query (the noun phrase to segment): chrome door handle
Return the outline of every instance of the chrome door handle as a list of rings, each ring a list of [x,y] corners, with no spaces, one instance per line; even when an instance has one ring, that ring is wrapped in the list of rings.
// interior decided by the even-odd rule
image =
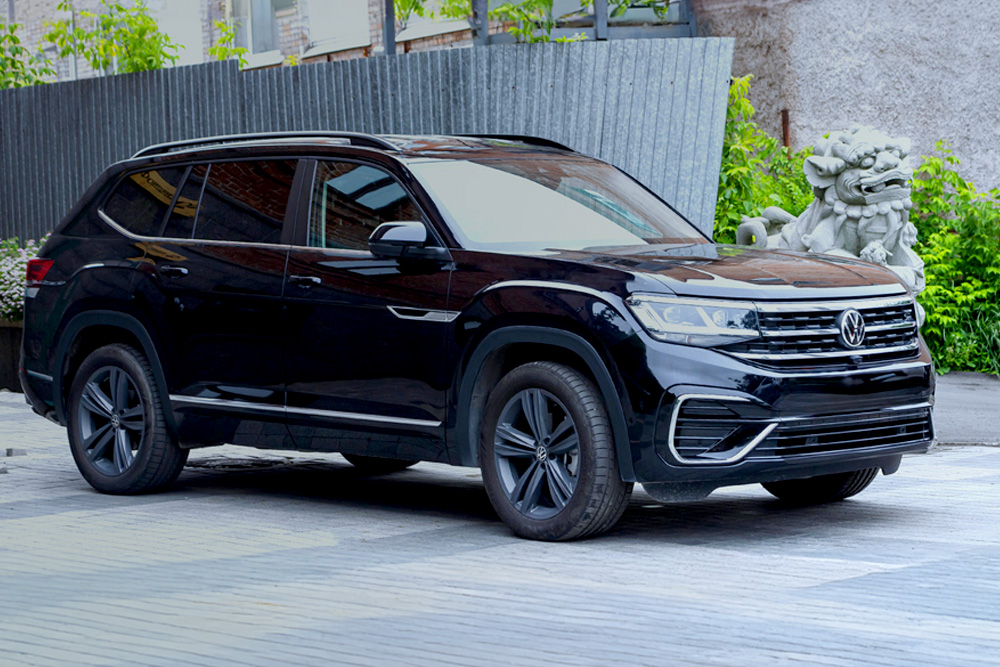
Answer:
[[[159,268],[159,273],[165,276],[172,277],[188,276],[189,271],[186,267],[173,265],[165,265]]]
[[[322,284],[322,279],[317,276],[299,275],[291,275],[289,278],[290,283],[299,286],[307,288],[316,285]]]

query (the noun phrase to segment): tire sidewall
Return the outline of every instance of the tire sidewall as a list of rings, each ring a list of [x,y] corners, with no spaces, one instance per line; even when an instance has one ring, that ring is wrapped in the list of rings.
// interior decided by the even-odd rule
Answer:
[[[76,373],[70,393],[68,434],[72,455],[84,479],[97,490],[107,493],[129,493],[148,470],[153,452],[153,440],[157,413],[151,388],[151,381],[136,358],[125,347],[115,345],[99,349],[87,357]],[[108,475],[100,471],[87,459],[79,424],[79,417],[81,398],[86,383],[94,372],[108,366],[117,368],[126,372],[134,384],[142,400],[144,424],[141,445],[135,452],[133,462],[126,471],[119,475]]]
[[[518,534],[529,538],[547,540],[569,539],[575,526],[586,520],[590,497],[594,494],[596,485],[597,455],[594,441],[596,421],[602,417],[607,422],[606,415],[589,415],[581,404],[579,396],[558,375],[544,367],[529,364],[515,369],[505,376],[490,393],[480,434],[479,453],[481,471],[488,496],[499,517]],[[523,514],[511,503],[503,489],[495,461],[493,444],[496,428],[503,409],[509,400],[519,392],[529,388],[538,388],[549,392],[560,401],[574,421],[580,442],[579,449],[580,462],[576,489],[567,506],[557,514],[545,519],[534,519]]]

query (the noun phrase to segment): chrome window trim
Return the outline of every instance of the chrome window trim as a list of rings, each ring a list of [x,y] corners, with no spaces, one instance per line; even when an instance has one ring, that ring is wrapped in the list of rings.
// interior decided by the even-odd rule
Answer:
[[[177,395],[170,394],[169,398],[172,403],[178,403],[223,408],[233,408],[242,410],[315,416],[341,420],[364,421],[378,423],[436,428],[443,424],[439,421],[427,420],[358,413],[262,404],[239,400]]]
[[[751,403],[750,399],[742,397],[707,394],[684,394],[676,398],[672,411],[668,434],[667,445],[671,454],[678,462],[695,465],[718,465],[735,463],[743,459],[767,437],[778,425],[777,421],[772,422],[765,426],[761,432],[735,454],[727,459],[713,460],[703,460],[691,459],[681,456],[676,448],[675,433],[680,410],[684,402],[691,399],[701,399]]]
[[[103,208],[98,210],[98,215],[102,220],[127,237],[134,240],[145,242],[196,245],[225,245],[243,247],[257,247],[287,250],[293,246],[282,244],[255,242],[232,241],[188,238],[158,237],[150,237],[136,234],[127,230],[105,213]]]

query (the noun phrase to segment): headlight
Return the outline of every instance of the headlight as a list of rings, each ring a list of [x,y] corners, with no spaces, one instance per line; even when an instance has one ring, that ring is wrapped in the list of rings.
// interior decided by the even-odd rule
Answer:
[[[658,339],[669,342],[704,347],[727,344],[760,337],[757,309],[751,302],[717,301],[655,295],[636,294],[626,300],[632,312],[651,335]]]

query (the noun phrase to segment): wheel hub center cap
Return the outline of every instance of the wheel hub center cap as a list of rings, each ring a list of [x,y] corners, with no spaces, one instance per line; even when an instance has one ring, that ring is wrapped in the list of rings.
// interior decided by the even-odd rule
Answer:
[[[111,418],[111,424],[113,428],[120,428],[121,424],[121,420],[119,416],[117,415],[112,415]]]
[[[547,450],[545,446],[539,445],[536,450],[536,459],[539,461],[544,461],[547,457]]]

